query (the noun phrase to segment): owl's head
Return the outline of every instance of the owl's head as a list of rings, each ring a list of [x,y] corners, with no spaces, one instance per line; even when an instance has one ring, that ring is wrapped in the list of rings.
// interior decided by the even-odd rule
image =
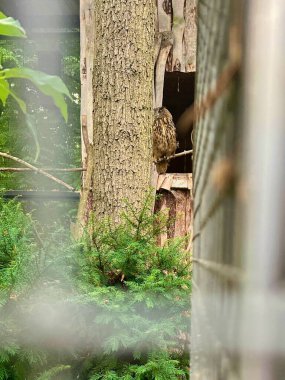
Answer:
[[[168,108],[163,107],[159,107],[154,110],[155,112],[155,118],[159,118],[158,117],[162,118],[166,118],[170,119],[171,118],[172,120],[172,116],[171,113],[166,109]]]

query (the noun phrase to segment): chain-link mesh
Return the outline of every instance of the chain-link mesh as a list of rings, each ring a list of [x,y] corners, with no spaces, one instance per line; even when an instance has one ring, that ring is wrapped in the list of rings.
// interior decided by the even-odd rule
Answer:
[[[226,90],[222,91],[214,103],[196,124],[194,138],[194,254],[191,350],[191,380],[201,379],[205,380],[236,379],[239,375],[239,356],[236,351],[234,342],[238,332],[238,325],[239,290],[244,278],[241,266],[241,258],[234,255],[234,241],[236,198],[236,171],[235,164],[240,133],[238,122],[238,107],[239,79],[235,76]],[[201,103],[209,91],[215,88],[230,60],[231,33],[235,25],[234,1],[212,0],[199,0],[198,5],[198,41],[196,103]]]

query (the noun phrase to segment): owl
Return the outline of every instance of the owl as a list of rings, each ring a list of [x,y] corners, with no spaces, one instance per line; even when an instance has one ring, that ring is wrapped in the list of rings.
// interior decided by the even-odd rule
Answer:
[[[155,117],[153,129],[153,157],[156,164],[157,171],[159,174],[163,174],[166,172],[168,165],[168,160],[164,159],[174,154],[176,150],[177,146],[176,137],[176,132],[171,113],[164,107],[160,107],[162,108],[155,109]],[[156,161],[161,160],[160,163]]]

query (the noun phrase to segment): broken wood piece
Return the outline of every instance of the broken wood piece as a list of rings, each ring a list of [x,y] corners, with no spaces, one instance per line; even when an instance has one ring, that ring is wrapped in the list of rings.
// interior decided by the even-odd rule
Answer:
[[[171,31],[171,16],[172,11],[171,0],[158,0],[157,3],[157,9],[158,27],[158,31],[160,32]]]
[[[168,221],[167,228],[160,235],[158,239],[158,244],[162,246],[170,239],[178,237],[190,237],[192,225],[192,211],[191,192],[187,189],[177,189],[175,190],[171,189],[170,191],[160,190],[160,197],[156,199],[155,210],[156,213],[161,212],[165,215]],[[185,244],[185,249],[189,246],[189,242],[186,239]]]
[[[186,0],[184,13],[185,15],[185,26],[183,40],[183,53],[185,57],[184,59],[185,63],[185,72],[196,72],[196,55],[197,35],[197,31],[196,18],[197,14],[196,5],[196,0]]]
[[[157,183],[156,187],[157,191],[163,189],[161,190],[179,189],[186,189],[191,190],[192,188],[192,174],[190,173],[169,173],[165,174],[161,174],[158,176]]]
[[[162,35],[161,43],[161,47],[158,58],[156,63],[155,78],[155,108],[159,108],[162,107],[163,98],[164,80],[166,64],[169,53],[173,45],[173,33],[171,32],[163,32]]]
[[[157,179],[156,190],[159,190],[160,189],[163,182],[166,176],[166,174],[161,174],[159,175],[158,175]]]
[[[183,174],[181,174],[173,175],[172,188],[173,189],[190,189],[190,187],[189,178],[187,173]]]
[[[170,191],[170,190],[172,186],[173,179],[173,175],[169,174],[171,175],[166,175],[163,181],[160,186],[160,189]]]

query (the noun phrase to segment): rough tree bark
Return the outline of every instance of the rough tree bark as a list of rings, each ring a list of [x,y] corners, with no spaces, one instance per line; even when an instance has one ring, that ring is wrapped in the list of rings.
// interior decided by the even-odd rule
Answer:
[[[114,221],[118,221],[126,200],[135,208],[140,208],[151,180],[152,142],[153,107],[154,29],[155,4],[153,0],[96,0],[95,5],[94,58],[93,81],[94,107],[94,124],[92,142],[89,146],[87,154],[87,170],[82,191],[78,217],[79,225],[84,226],[89,218],[90,212],[94,211],[98,218],[111,217]]]

